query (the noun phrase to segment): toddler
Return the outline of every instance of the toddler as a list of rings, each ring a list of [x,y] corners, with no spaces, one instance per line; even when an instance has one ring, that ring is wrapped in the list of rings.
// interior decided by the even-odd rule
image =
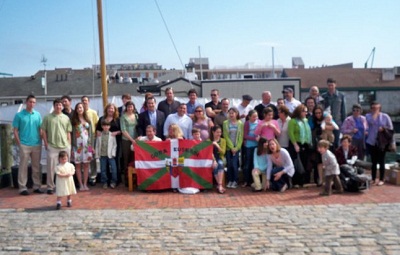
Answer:
[[[340,171],[340,169],[335,156],[332,152],[328,150],[330,145],[330,142],[326,140],[320,140],[318,143],[318,151],[321,155],[322,159],[322,162],[325,174],[325,186],[324,190],[319,194],[322,196],[327,196],[331,195],[332,191],[332,183],[333,181],[335,186],[337,194],[338,193],[343,193],[343,188],[339,177]]]
[[[197,128],[193,128],[192,131],[192,136],[194,141],[202,142],[200,141],[202,141],[201,136],[201,134],[200,129]]]
[[[338,126],[332,118],[331,114],[327,113],[324,113],[324,119],[321,124],[322,133],[320,137],[323,140],[327,140],[331,143],[333,143],[335,138],[333,131],[334,130],[339,130],[339,128]],[[326,129],[326,127],[331,127],[333,128]]]
[[[59,154],[59,163],[56,167],[55,171],[56,175],[56,187],[57,203],[56,208],[57,210],[61,209],[61,196],[67,196],[67,206],[70,207],[72,206],[71,194],[72,195],[76,194],[75,184],[73,178],[74,173],[75,175],[75,169],[74,165],[68,162],[68,155],[66,151],[60,151]]]

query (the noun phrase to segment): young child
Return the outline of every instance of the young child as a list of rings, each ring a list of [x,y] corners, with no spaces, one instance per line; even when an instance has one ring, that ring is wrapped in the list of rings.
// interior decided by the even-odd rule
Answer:
[[[320,138],[323,140],[327,140],[331,143],[333,143],[335,138],[334,133],[333,135],[333,130],[338,130],[339,128],[338,126],[332,118],[331,114],[326,112],[324,114],[324,119],[321,123],[321,127],[322,131]],[[326,129],[326,127],[331,127],[333,128]]]
[[[96,138],[96,154],[95,152],[96,158],[100,158],[101,177],[101,181],[103,184],[103,188],[106,189],[108,188],[107,166],[109,166],[111,173],[111,181],[110,186],[113,190],[116,186],[117,180],[117,170],[115,156],[116,156],[117,144],[116,137],[111,134],[110,129],[110,122],[103,119],[101,123],[102,130],[101,135]]]
[[[325,186],[324,190],[319,194],[322,196],[327,196],[331,195],[332,191],[332,183],[333,181],[335,186],[337,194],[338,193],[343,193],[343,187],[342,187],[340,179],[339,180],[340,169],[335,156],[332,152],[328,150],[330,145],[330,142],[326,140],[320,140],[318,143],[318,151],[321,155],[322,159],[322,162],[325,174]]]
[[[240,120],[239,112],[237,108],[233,107],[228,110],[228,119],[223,122],[223,136],[226,141],[227,152],[226,153],[227,166],[228,188],[237,188],[239,176],[238,177],[239,161],[239,153],[243,142],[244,132],[244,124]]]
[[[267,189],[266,180],[267,182],[266,174],[266,170],[268,165],[267,154],[268,141],[264,138],[261,137],[258,141],[257,148],[255,149],[253,157],[254,157],[254,169],[252,169],[252,174],[254,182],[252,186],[254,192],[262,191],[262,190],[266,191]],[[260,184],[260,175],[261,177],[262,182]]]
[[[196,128],[193,128],[192,131],[192,136],[194,141],[200,142],[202,141],[201,136],[201,134],[200,129]]]
[[[59,163],[56,167],[55,171],[56,175],[56,187],[57,203],[56,208],[57,210],[61,209],[61,196],[67,196],[67,206],[70,207],[72,206],[71,194],[72,195],[76,194],[76,191],[73,176],[75,173],[75,169],[74,165],[68,162],[68,153],[62,150],[59,154]]]
[[[223,181],[224,169],[224,164],[226,148],[226,141],[225,139],[221,137],[222,133],[222,130],[220,126],[216,125],[211,128],[210,136],[209,140],[213,142],[213,158],[214,162],[213,167],[213,174],[217,183],[217,189],[218,193],[222,194],[225,193],[224,185]]]

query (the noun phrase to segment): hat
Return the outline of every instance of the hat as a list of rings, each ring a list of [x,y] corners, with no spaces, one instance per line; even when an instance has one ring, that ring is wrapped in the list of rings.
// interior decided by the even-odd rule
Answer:
[[[293,93],[293,89],[291,88],[286,88],[281,92],[284,93],[286,92]]]
[[[242,99],[247,101],[251,101],[254,99],[249,95],[244,95],[243,94]]]

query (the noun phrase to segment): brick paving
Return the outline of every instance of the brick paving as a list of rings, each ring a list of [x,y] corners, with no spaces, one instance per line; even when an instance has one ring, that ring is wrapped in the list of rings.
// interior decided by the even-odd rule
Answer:
[[[68,210],[83,209],[136,209],[159,208],[182,208],[237,207],[262,206],[291,205],[318,205],[337,204],[372,203],[387,203],[400,202],[400,186],[386,184],[383,186],[372,186],[370,190],[357,193],[347,193],[339,195],[333,195],[329,197],[322,197],[318,195],[320,188],[311,185],[309,188],[287,190],[285,193],[274,192],[258,193],[253,193],[250,188],[227,189],[226,194],[217,194],[215,190],[211,190],[193,195],[186,195],[169,191],[155,192],[145,192],[139,191],[129,192],[126,188],[121,185],[114,190],[110,189],[104,190],[99,183],[94,187],[88,192],[78,192],[78,194],[72,197],[75,205]],[[28,196],[20,196],[17,189],[6,188],[0,190],[0,208],[29,209],[50,209],[54,207],[56,198],[55,195],[39,194],[32,194]]]
[[[239,188],[220,195],[213,191],[204,192],[194,195],[186,195],[170,192],[128,192],[126,188],[120,186],[114,190],[103,190],[99,185],[86,192],[79,192],[73,199],[73,207],[67,209],[64,198],[62,211],[55,211],[55,195],[33,194],[26,196],[19,195],[17,189],[8,188],[0,190],[0,254],[190,254],[379,254],[400,254],[400,222],[398,218],[400,214],[400,187],[388,184],[381,187],[374,186],[368,191],[323,197],[318,196],[319,188],[315,187],[288,190],[284,193],[267,192],[263,193],[252,193],[249,188]]]

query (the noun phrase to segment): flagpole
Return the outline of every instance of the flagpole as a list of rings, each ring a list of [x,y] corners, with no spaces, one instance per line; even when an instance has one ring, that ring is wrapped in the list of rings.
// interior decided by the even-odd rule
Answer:
[[[103,29],[102,8],[102,0],[97,0],[98,23],[99,37],[99,41],[100,61],[100,69],[101,77],[102,91],[103,107],[105,107],[108,103],[108,90],[106,72],[105,57],[104,50]]]

